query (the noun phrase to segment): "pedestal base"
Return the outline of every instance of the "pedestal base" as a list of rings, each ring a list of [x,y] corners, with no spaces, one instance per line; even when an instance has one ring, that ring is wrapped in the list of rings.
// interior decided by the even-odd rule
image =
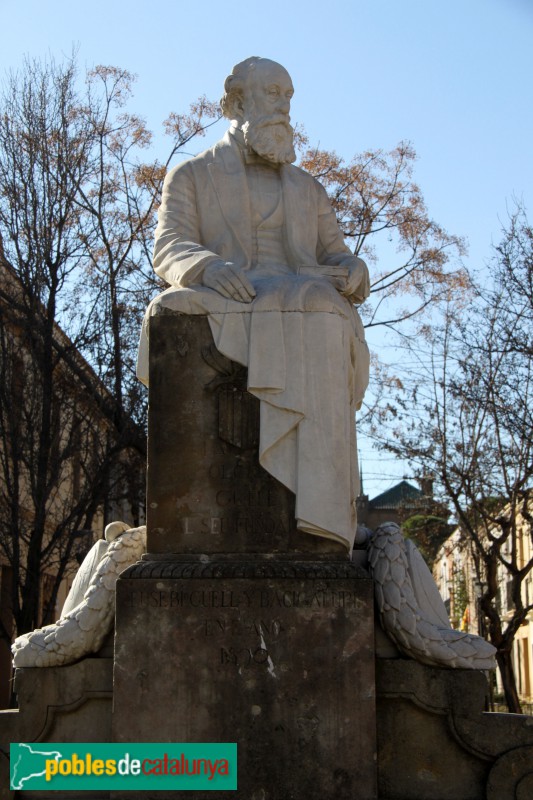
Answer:
[[[219,794],[250,800],[315,800],[370,800],[376,797],[376,758],[373,601],[371,582],[364,571],[347,562],[236,561],[146,562],[129,569],[117,583],[117,625],[115,655],[113,731],[117,742],[238,742],[238,791]]]

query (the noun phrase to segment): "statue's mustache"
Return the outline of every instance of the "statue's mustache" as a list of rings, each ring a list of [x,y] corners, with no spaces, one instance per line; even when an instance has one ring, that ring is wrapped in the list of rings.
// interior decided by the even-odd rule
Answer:
[[[291,133],[293,132],[293,128],[290,124],[290,116],[287,114],[279,114],[264,115],[250,119],[246,123],[247,127],[260,128],[276,125],[282,125]]]

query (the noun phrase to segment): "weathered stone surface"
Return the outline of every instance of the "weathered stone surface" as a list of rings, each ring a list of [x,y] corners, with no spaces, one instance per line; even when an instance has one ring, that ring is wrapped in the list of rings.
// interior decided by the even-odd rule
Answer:
[[[519,715],[484,713],[488,685],[483,673],[466,670],[450,670],[426,667],[411,661],[378,659],[376,676],[377,706],[379,800],[520,800],[530,783],[533,769],[533,718]]]
[[[19,707],[19,721],[17,734],[21,741],[51,741],[55,742],[84,741],[108,741],[111,737],[112,659],[95,657],[85,659],[71,666],[39,669],[35,668],[17,670],[15,686]]]
[[[169,577],[163,578],[161,562],[134,567],[118,581],[115,664],[114,735],[116,741],[150,741],[180,741],[236,741],[239,746],[239,790],[231,798],[330,800],[376,797],[374,665],[372,586],[366,575],[348,563],[339,566],[340,577],[335,577],[335,564],[248,563],[203,564],[191,572],[191,562],[166,566]],[[161,577],[142,578],[142,573],[150,574],[155,568]]]
[[[484,713],[486,682],[481,672],[432,668],[401,659],[377,659],[378,800],[530,800],[533,762],[533,717]],[[107,741],[110,729],[111,699],[111,664],[108,658],[91,658],[69,667],[17,671],[20,710],[0,711],[1,748],[7,754],[9,741]],[[221,664],[213,703],[219,717],[226,707],[229,723],[236,716],[238,729],[247,729],[253,742],[265,719],[252,718],[247,702],[251,692],[258,692],[257,675],[263,667],[257,663],[240,670],[234,663]],[[131,720],[138,728],[143,718],[155,718],[153,676],[158,687],[159,671],[144,672],[143,665],[154,663],[160,646],[152,632],[153,659],[143,652],[140,664],[126,664],[121,702],[129,702],[140,718]],[[178,716],[176,697],[171,697],[163,711],[159,710],[157,738],[166,732],[165,725],[175,725],[180,738],[199,715],[205,723],[205,713],[198,710],[198,696],[209,692],[199,686],[192,692],[188,716]],[[191,658],[174,647],[167,659],[159,659],[161,677],[170,676],[176,687],[184,686],[180,671]],[[151,570],[156,587],[165,568],[175,576],[191,572],[191,564],[171,569],[161,561],[156,564],[142,564],[131,571]],[[330,578],[330,564],[295,566],[294,574],[311,576],[314,582]],[[321,681],[312,694],[321,705],[337,704],[338,688]],[[218,571],[212,564],[203,565],[212,590],[219,590],[229,578],[227,564]],[[304,691],[287,692],[280,712],[288,713],[305,701],[305,683],[311,678],[301,679]],[[218,606],[207,612],[208,627],[223,614],[241,624],[247,616]],[[143,597],[160,616],[167,586],[161,586]],[[317,651],[317,663],[323,677],[324,648],[313,641],[306,642],[304,665]],[[8,761],[4,757],[0,763],[0,798],[12,799],[8,786]],[[355,665],[355,681],[348,694],[356,705],[359,662],[357,652],[349,658]],[[224,634],[216,622],[220,632],[204,637],[218,652]],[[131,628],[130,641],[137,658],[141,628]],[[352,743],[350,759],[356,764],[361,760],[360,740]],[[275,745],[285,732],[268,729],[267,742]],[[298,731],[295,735],[297,752],[311,753],[311,742],[298,744]],[[291,795],[281,793],[282,781],[273,774],[271,782],[285,799]],[[240,570],[252,582],[256,564]],[[240,688],[243,695],[234,708],[229,699]],[[283,580],[285,586],[292,565],[285,563]],[[140,587],[149,579],[129,579]],[[123,649],[119,661],[124,665],[127,652]],[[279,713],[279,705],[274,704],[269,714]],[[177,636],[181,647],[183,627]],[[302,649],[305,628],[299,640]],[[284,619],[292,611],[287,606]],[[92,799],[82,792],[84,800]]]
[[[15,673],[15,686],[19,709],[0,712],[0,752],[8,754],[10,742],[102,742],[111,741],[111,721],[113,688],[112,683],[113,665],[112,642],[107,641],[98,655],[69,666],[58,667],[17,669]],[[3,757],[0,763],[0,799],[11,800],[15,795],[9,789],[9,760]],[[89,793],[80,791],[59,793],[64,800],[76,798],[105,800],[109,793],[102,792]],[[58,798],[58,792],[37,792],[23,791],[24,800]]]
[[[148,553],[153,554],[184,553],[255,553],[307,552],[345,557],[346,549],[340,544],[296,531],[294,515],[294,495],[259,466],[257,446],[259,431],[259,401],[245,392],[241,376],[212,387],[222,377],[205,354],[214,346],[206,317],[165,314],[150,319],[150,385],[147,525],[148,529]]]
[[[530,800],[533,796],[533,745],[513,749],[498,760],[491,770],[487,786],[487,800],[501,800],[501,798],[511,797],[517,800]]]

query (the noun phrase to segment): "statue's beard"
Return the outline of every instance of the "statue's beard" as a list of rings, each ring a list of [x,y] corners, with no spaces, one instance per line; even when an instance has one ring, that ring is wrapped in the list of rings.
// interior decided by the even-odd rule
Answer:
[[[277,114],[268,116],[263,116],[246,122],[242,127],[246,145],[263,158],[274,163],[282,164],[295,162],[296,156],[293,143],[294,130],[284,115]]]

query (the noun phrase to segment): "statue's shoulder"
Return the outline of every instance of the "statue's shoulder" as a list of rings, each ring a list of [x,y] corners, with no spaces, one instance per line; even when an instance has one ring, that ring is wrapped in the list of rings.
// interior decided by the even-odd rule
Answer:
[[[299,185],[302,188],[306,187],[308,191],[314,191],[317,195],[327,197],[327,194],[323,186],[315,177],[305,170],[295,165],[291,164],[284,167],[292,182]]]
[[[226,154],[230,152],[232,148],[231,144],[227,137],[225,137],[213,146],[198,154],[180,163],[171,169],[167,175],[167,181],[173,182],[176,179],[201,172],[207,168],[209,164],[224,160]]]
[[[316,180],[310,173],[298,166],[294,164],[285,164],[284,169],[289,171],[290,174],[300,180],[305,180],[313,182]]]

